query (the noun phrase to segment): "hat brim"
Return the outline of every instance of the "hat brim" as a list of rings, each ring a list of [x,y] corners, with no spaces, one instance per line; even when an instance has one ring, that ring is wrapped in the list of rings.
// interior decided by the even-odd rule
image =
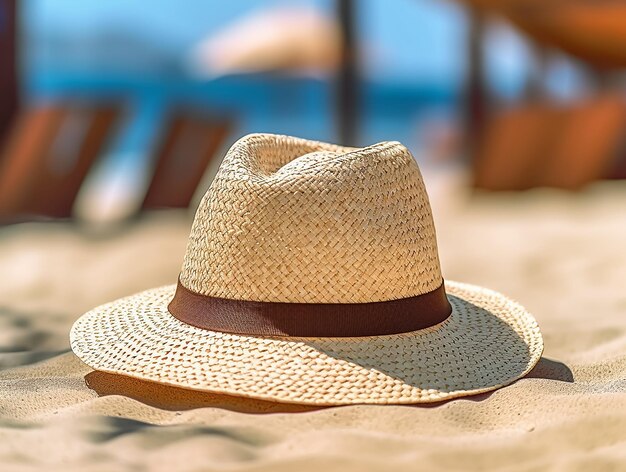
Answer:
[[[441,324],[423,330],[394,335],[348,338],[312,338],[256,337],[209,331],[184,324],[169,313],[167,307],[174,293],[175,285],[153,289],[95,308],[76,321],[70,333],[71,348],[81,360],[94,369],[184,388],[275,401],[312,405],[428,403],[490,391],[511,383],[528,373],[540,359],[543,349],[543,341],[536,321],[523,307],[499,293],[476,286],[447,281],[446,288],[453,310],[451,316]]]

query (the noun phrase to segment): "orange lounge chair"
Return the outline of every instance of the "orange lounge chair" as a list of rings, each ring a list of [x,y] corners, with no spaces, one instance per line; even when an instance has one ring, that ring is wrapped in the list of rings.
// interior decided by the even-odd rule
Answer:
[[[537,176],[548,157],[548,151],[556,137],[562,121],[562,111],[556,107],[547,104],[533,103],[505,111],[494,117],[487,123],[485,134],[479,142],[477,154],[473,160],[474,187],[489,190],[524,190],[536,186]]]
[[[231,125],[229,120],[212,118],[201,114],[189,112],[177,112],[172,114],[167,126],[163,139],[157,149],[155,170],[142,205],[142,210],[165,208],[187,208],[190,204],[194,194],[207,168],[225,142],[230,133]]]
[[[6,141],[0,161],[0,222],[7,223],[31,219],[38,216],[58,218],[67,218],[71,216],[74,202],[87,173],[106,145],[119,116],[120,108],[115,106],[71,103],[41,106],[23,111],[18,117]]]
[[[620,96],[615,95],[606,95],[584,103],[576,104],[567,110],[559,137],[554,143],[536,185],[572,189],[577,189],[590,182],[609,177],[617,164],[617,158],[624,142],[623,135],[626,125],[626,107]]]

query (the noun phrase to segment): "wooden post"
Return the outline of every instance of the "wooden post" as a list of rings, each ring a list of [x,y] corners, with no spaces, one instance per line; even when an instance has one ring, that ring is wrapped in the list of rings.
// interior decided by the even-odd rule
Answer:
[[[358,52],[355,25],[355,2],[351,0],[337,0],[337,12],[342,38],[341,60],[337,74],[336,95],[336,111],[338,131],[338,137],[340,144],[351,146],[357,146],[358,136],[359,97]]]
[[[1,146],[12,123],[18,108],[18,64],[17,51],[18,47],[17,42],[18,35],[17,14],[17,0],[0,0],[0,146]]]
[[[488,96],[485,88],[484,65],[484,50],[483,46],[484,34],[484,19],[483,14],[475,9],[469,9],[468,54],[468,68],[465,103],[465,125],[468,154],[471,160],[475,159],[478,143],[483,135],[487,116]]]

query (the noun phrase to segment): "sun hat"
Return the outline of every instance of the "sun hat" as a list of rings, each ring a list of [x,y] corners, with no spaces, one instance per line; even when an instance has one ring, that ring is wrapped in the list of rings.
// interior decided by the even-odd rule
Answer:
[[[285,136],[254,134],[241,139],[228,151],[195,216],[177,284],[148,290],[93,309],[75,322],[70,334],[71,348],[80,359],[94,369],[185,388],[276,401],[315,405],[413,403],[432,402],[489,391],[508,384],[528,373],[542,355],[543,341],[535,320],[521,305],[494,291],[462,283],[443,281],[430,205],[419,168],[410,152],[398,142],[383,142],[359,150]]]

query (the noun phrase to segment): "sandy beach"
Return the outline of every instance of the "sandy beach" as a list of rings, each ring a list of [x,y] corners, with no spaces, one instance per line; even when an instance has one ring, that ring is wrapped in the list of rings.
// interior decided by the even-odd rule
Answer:
[[[492,393],[425,406],[354,406],[317,409],[198,393],[96,372],[79,361],[69,349],[68,332],[73,322],[91,307],[149,288],[174,282],[179,272],[192,218],[185,212],[152,213],[130,226],[105,233],[69,223],[32,223],[0,228],[0,469],[4,471],[219,470],[290,471],[327,470],[355,471],[374,470],[624,470],[626,463],[626,187],[621,183],[596,184],[578,195],[543,189],[516,195],[467,195],[457,181],[427,175],[445,278],[487,286],[517,299],[535,315],[546,341],[543,358],[527,378]]]

